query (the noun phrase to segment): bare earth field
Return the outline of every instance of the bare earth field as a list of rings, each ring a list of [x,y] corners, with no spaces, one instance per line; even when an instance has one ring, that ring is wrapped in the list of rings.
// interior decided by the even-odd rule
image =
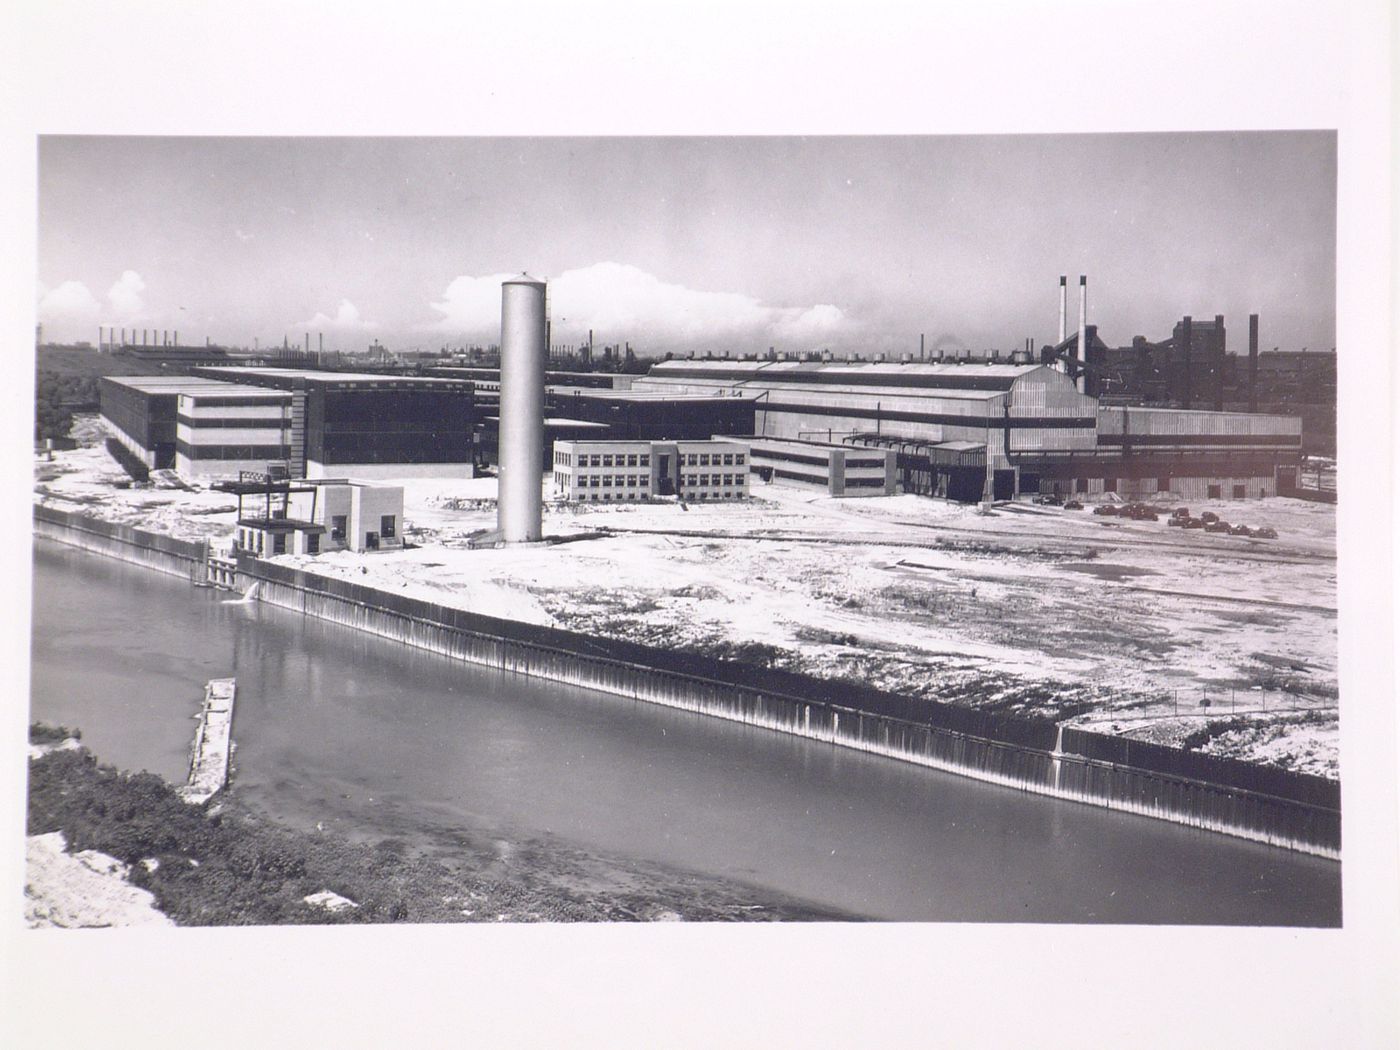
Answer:
[[[405,536],[415,547],[401,552],[276,559],[483,613],[869,682],[882,688],[1008,712],[1034,713],[1166,743],[1333,776],[1338,772],[1335,507],[1287,499],[1193,503],[1193,514],[1212,509],[1232,523],[1274,526],[1278,540],[1224,536],[1023,503],[997,506],[990,512],[915,496],[842,500],[758,482],[745,504],[546,505],[545,535],[574,541],[507,549],[467,550],[466,536],[494,524],[495,478],[406,481]],[[98,443],[36,463],[36,501],[189,538],[208,536],[226,544],[234,531],[234,503],[226,494],[173,488],[115,489],[124,474]],[[99,440],[100,424],[88,417],[73,428],[80,440]]]

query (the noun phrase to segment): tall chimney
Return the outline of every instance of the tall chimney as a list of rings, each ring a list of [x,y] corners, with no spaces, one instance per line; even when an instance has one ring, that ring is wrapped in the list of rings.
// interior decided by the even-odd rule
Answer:
[[[1248,411],[1253,413],[1258,411],[1257,392],[1258,352],[1258,314],[1250,314],[1249,319],[1249,345],[1248,349],[1249,357],[1248,382]]]
[[[1063,343],[1066,337],[1067,313],[1067,275],[1060,275],[1059,319],[1057,345]]]
[[[1182,322],[1183,334],[1182,345],[1177,348],[1179,357],[1180,388],[1178,394],[1182,408],[1190,408],[1192,396],[1191,354],[1192,346],[1192,319],[1190,315],[1185,315]]]
[[[1085,375],[1083,367],[1087,359],[1087,343],[1086,339],[1087,313],[1087,275],[1081,275],[1079,281],[1079,322],[1077,348],[1078,363],[1081,370],[1076,383],[1076,388],[1083,392],[1085,387]]]
[[[126,330],[123,326],[120,333],[121,337],[121,345],[126,345]]]
[[[323,333],[318,332],[318,358],[323,351]]]
[[[1211,366],[1212,400],[1214,411],[1223,411],[1226,332],[1223,315],[1215,315],[1215,335]]]
[[[173,338],[172,345],[178,347],[179,343],[178,336],[178,330],[173,331]]]
[[[921,332],[920,335],[920,346],[919,357],[921,361],[925,359],[925,334]]]
[[[542,538],[543,417],[546,346],[546,284],[525,274],[502,283],[502,325],[500,363],[498,480],[498,528],[505,543],[532,542]]]

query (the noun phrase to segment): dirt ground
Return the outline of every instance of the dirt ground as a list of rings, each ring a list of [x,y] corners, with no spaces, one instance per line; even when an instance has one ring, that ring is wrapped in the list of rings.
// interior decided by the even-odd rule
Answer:
[[[1023,503],[980,509],[913,496],[842,499],[755,481],[751,501],[729,504],[546,505],[545,535],[574,542],[469,551],[466,536],[494,524],[495,478],[405,481],[405,537],[415,547],[399,552],[278,559],[483,613],[769,663],[819,675],[857,678],[888,689],[1011,712],[1031,712],[1206,751],[1335,776],[1338,767],[1335,507],[1289,499],[1193,503],[1192,513],[1213,510],[1231,522],[1275,527],[1278,540],[1233,537]],[[122,471],[97,443],[36,464],[36,501],[179,535],[229,541],[234,507],[223,493],[172,488],[114,489]],[[100,438],[100,422],[85,417],[74,432],[89,444]]]

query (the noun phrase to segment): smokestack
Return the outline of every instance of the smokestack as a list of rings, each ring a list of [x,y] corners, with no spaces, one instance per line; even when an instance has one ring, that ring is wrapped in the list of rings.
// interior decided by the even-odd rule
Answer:
[[[318,332],[318,359],[323,351],[323,333]]]
[[[1226,330],[1223,315],[1215,315],[1215,338],[1211,366],[1212,398],[1214,411],[1223,411],[1224,380],[1226,340]]]
[[[126,340],[126,329],[123,327],[120,332],[121,336],[121,344],[125,346]]]
[[[1067,311],[1067,275],[1061,275],[1059,281],[1059,317],[1057,345],[1063,343],[1066,337]]]
[[[502,330],[500,355],[498,528],[505,543],[538,541],[542,536],[543,412],[546,346],[545,283],[524,274],[502,283]]]
[[[143,347],[147,345],[147,329],[143,328],[142,331],[142,339],[141,344]]]
[[[1077,347],[1077,357],[1081,371],[1076,383],[1076,388],[1083,392],[1085,387],[1085,375],[1083,367],[1087,359],[1087,342],[1086,338],[1087,316],[1087,279],[1086,275],[1081,275],[1079,281],[1079,323]]]
[[[921,361],[925,359],[925,333],[920,333],[920,344],[919,357]]]
[[[1249,357],[1248,384],[1248,411],[1252,413],[1257,412],[1257,383],[1258,361],[1258,314],[1250,314],[1249,319],[1249,345],[1248,349]]]
[[[1179,355],[1180,383],[1179,397],[1182,408],[1190,408],[1192,397],[1191,352],[1192,346],[1192,319],[1190,315],[1185,315],[1182,322],[1183,330],[1182,346],[1178,348]]]
[[[173,341],[172,346],[179,347],[178,333],[177,329],[173,334]]]

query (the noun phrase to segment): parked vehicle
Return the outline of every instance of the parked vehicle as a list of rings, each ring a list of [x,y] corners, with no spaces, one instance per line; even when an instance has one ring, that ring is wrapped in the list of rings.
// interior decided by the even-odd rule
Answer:
[[[1231,528],[1228,522],[1221,520],[1217,520],[1206,523],[1205,527],[1205,531],[1213,533],[1230,534]]]
[[[1096,515],[1116,517],[1120,515],[1120,508],[1112,504],[1101,504],[1094,507],[1092,513]]]
[[[1213,512],[1203,512],[1200,519],[1207,524],[1212,524],[1217,522],[1220,520],[1218,515]]]
[[[1051,493],[1037,496],[1032,500],[1034,504],[1054,506],[1060,505],[1063,501],[1059,495]]]
[[[1186,519],[1190,517],[1190,512],[1188,507],[1179,507],[1172,511],[1171,517],[1173,518]]]
[[[1252,531],[1247,525],[1240,524],[1232,527],[1230,530],[1231,535],[1247,537],[1253,535]]]
[[[1084,506],[1081,501],[1071,499],[1065,502],[1062,509],[1069,510],[1083,510]]]
[[[1171,527],[1184,527],[1189,518],[1172,515],[1167,519],[1167,525]]]
[[[1278,536],[1277,532],[1271,527],[1265,526],[1256,529],[1253,534],[1255,538],[1276,539]]]
[[[1189,529],[1204,529],[1205,523],[1202,519],[1194,517],[1188,517],[1182,521],[1182,527]]]

